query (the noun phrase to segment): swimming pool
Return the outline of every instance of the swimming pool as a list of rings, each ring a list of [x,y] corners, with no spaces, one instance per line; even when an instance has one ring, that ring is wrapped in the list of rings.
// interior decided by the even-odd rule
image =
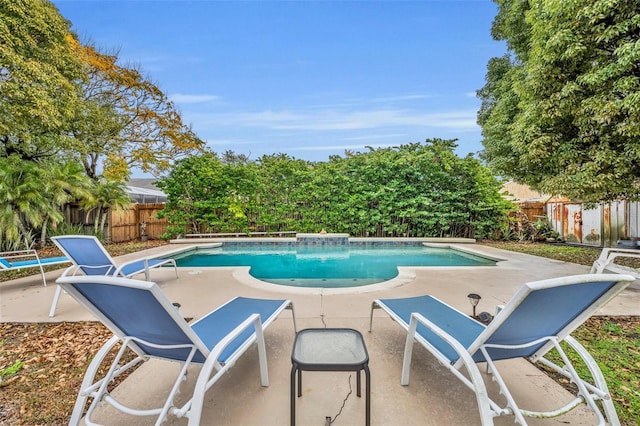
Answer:
[[[381,246],[360,245],[332,246],[313,246],[271,245],[226,245],[216,248],[198,248],[173,256],[179,267],[219,267],[250,266],[250,276],[270,283],[300,287],[340,288],[368,285],[394,279],[398,274],[398,267],[435,267],[494,266],[497,261],[450,248],[426,247],[421,245]]]

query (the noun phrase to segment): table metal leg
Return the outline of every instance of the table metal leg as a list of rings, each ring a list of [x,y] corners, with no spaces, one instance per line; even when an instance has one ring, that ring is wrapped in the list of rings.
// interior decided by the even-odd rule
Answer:
[[[370,375],[370,371],[367,363],[364,367],[366,380],[366,426],[370,426],[370,408],[371,410],[370,404],[371,406],[370,397],[371,390]]]
[[[360,397],[361,397],[361,370],[357,370],[356,372],[357,378],[357,396]]]
[[[290,422],[291,426],[295,426],[295,405],[296,401],[295,392],[295,384],[296,380],[295,379],[297,368],[298,367],[294,364],[291,371],[290,388]]]

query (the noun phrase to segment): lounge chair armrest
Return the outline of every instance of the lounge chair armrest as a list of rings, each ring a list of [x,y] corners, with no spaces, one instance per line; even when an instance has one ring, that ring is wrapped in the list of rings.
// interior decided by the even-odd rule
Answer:
[[[13,266],[11,262],[17,260],[35,260],[40,262],[37,252],[32,249],[27,250],[20,250],[14,251],[0,252],[0,259],[3,259],[5,267],[8,268]]]
[[[605,258],[612,252],[624,253],[637,254],[639,253],[638,249],[628,249],[611,247],[609,248],[604,248],[600,256],[600,258]]]
[[[33,249],[30,249],[26,250],[18,250],[12,251],[0,252],[0,257],[37,257],[37,251]]]
[[[149,256],[144,258],[138,258],[124,263],[117,267],[113,274],[114,276],[118,276],[123,272],[121,271],[130,265],[142,262],[144,263],[144,269],[139,272],[147,271],[149,270],[149,266],[148,261],[150,260]]]
[[[481,374],[474,360],[467,350],[459,341],[426,318],[422,315],[414,312],[411,316],[405,348],[401,382],[402,385],[408,385],[413,342],[416,336],[418,323],[423,325],[453,348],[460,357],[454,364],[433,345],[423,338],[419,340],[435,356],[445,365],[448,365],[450,371],[456,375],[466,385],[475,392],[480,414],[482,425],[493,425],[493,419],[492,408],[493,403],[490,399]],[[458,371],[458,366],[463,363],[469,375],[469,380]]]
[[[465,347],[457,340],[452,336],[419,313],[412,313],[409,326],[405,350],[406,355],[408,345],[411,345],[417,334],[417,327],[418,323],[422,324],[437,336],[446,342],[460,356],[460,360],[452,360],[447,357],[432,344],[425,339],[424,338],[420,339],[422,344],[428,346],[428,349],[445,364],[459,363],[461,361],[465,363],[465,364],[470,363],[475,365],[475,363]]]
[[[599,256],[595,262],[601,264],[606,264],[611,260],[616,257],[622,256],[633,257],[640,257],[640,250],[636,249],[607,248],[604,248]]]
[[[607,269],[613,272],[624,274],[628,274],[630,273],[636,276],[636,279],[640,274],[639,270],[620,265],[614,263],[617,258],[633,258],[640,259],[640,251],[636,249],[605,248],[602,252],[597,260],[593,264],[590,273],[603,273]]]
[[[211,349],[211,355],[207,358],[217,360],[220,356],[226,347],[234,340],[244,331],[254,325],[257,333],[258,331],[261,333],[263,329],[261,320],[260,315],[256,313],[251,315],[229,333],[222,339]]]

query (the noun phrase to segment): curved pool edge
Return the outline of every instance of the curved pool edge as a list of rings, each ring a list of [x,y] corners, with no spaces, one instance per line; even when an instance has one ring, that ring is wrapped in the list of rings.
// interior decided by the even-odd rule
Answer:
[[[465,253],[497,262],[507,261],[506,259],[491,255],[481,251],[475,250],[471,248],[467,245],[454,244],[440,243],[434,243],[424,242],[423,246],[427,247],[442,248],[447,248]]]
[[[230,267],[234,279],[243,284],[253,288],[272,292],[309,295],[310,294],[322,294],[326,295],[364,293],[372,292],[394,288],[410,283],[416,279],[415,267],[398,267],[398,275],[390,280],[377,283],[358,286],[339,288],[309,287],[298,287],[272,283],[260,280],[249,274],[250,267]]]
[[[149,258],[164,258],[179,255],[193,250],[197,250],[219,248],[223,246],[223,243],[219,242],[215,242],[213,243],[200,243],[182,244],[174,247],[178,247],[169,250],[163,251],[152,256]],[[173,247],[170,243],[168,247]]]

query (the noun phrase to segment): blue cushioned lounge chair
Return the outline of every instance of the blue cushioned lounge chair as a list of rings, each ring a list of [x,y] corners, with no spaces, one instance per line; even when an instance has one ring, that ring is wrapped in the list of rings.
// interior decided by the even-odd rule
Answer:
[[[605,418],[612,425],[620,424],[603,375],[595,361],[582,345],[569,335],[593,314],[617,295],[635,279],[631,275],[587,274],[527,283],[513,297],[487,326],[475,320],[432,296],[422,296],[399,299],[379,299],[372,303],[370,325],[371,330],[374,308],[381,308],[407,331],[401,383],[408,386],[413,345],[414,341],[425,347],[443,365],[475,393],[482,425],[493,425],[493,417],[512,415],[517,423],[526,425],[525,417],[554,417],[565,413],[583,403],[595,412],[600,425],[605,424]],[[534,412],[519,407],[497,369],[496,361],[523,357],[543,365],[566,377],[577,386],[577,397],[570,402],[554,411]],[[476,363],[486,363],[487,371],[498,384],[506,402],[504,408],[489,397],[483,378]],[[574,349],[591,373],[592,381],[581,378],[561,347],[559,342],[564,342]],[[553,348],[557,349],[565,365],[557,365],[543,356]],[[597,404],[598,399],[602,404],[604,414]]]
[[[174,266],[177,279],[178,276],[177,266],[174,259],[150,258],[137,259],[123,264],[118,267],[99,240],[94,236],[78,235],[55,236],[51,239],[74,264],[64,272],[62,276],[73,275],[81,272],[87,275],[105,275],[131,277],[144,272],[146,281],[150,279],[150,269],[169,264]],[[62,290],[58,287],[54,296],[49,315],[50,317],[54,317],[57,304]]]
[[[39,267],[44,287],[46,285],[46,280],[43,267],[46,266],[72,262],[67,257],[61,256],[63,257],[40,258],[36,250],[31,249],[29,250],[24,250],[4,252],[0,252],[0,270],[5,271]]]
[[[110,276],[68,276],[58,279],[57,283],[108,327],[115,334],[99,351],[86,371],[70,421],[73,426],[80,423],[87,398],[92,400],[85,418],[85,424],[91,424],[91,416],[100,401],[105,401],[120,411],[135,416],[157,416],[156,426],[160,424],[169,416],[186,417],[189,425],[199,425],[205,394],[251,345],[257,342],[262,386],[268,386],[267,361],[263,330],[274,321],[284,309],[291,309],[295,331],[296,327],[292,303],[288,300],[253,299],[240,297],[235,298],[189,325],[155,283]],[[110,395],[107,388],[110,381],[125,371],[150,358],[157,358],[182,364],[179,374],[163,406],[153,409],[138,409],[127,406]],[[202,364],[191,399],[180,407],[174,406],[174,399],[186,375],[187,369],[191,363]],[[116,347],[118,343],[122,344],[105,377],[96,378],[99,368],[107,355]],[[121,366],[120,360],[127,347],[139,356],[134,360]]]

